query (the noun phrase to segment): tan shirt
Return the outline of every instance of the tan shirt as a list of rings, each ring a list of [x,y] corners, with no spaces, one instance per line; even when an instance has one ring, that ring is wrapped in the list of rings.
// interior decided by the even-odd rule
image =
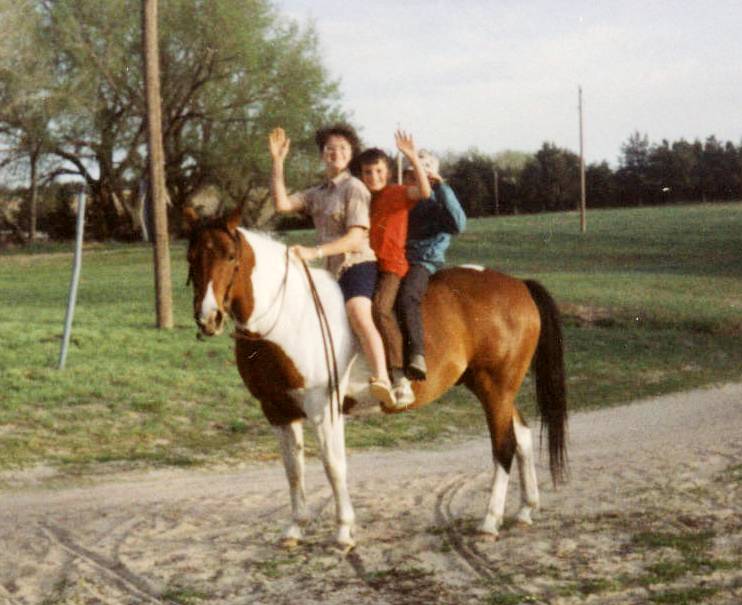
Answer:
[[[320,185],[292,195],[291,199],[302,204],[303,212],[312,217],[317,233],[317,243],[321,244],[335,240],[345,235],[351,227],[361,227],[367,232],[363,246],[358,252],[346,253],[327,257],[325,266],[338,278],[346,268],[358,263],[377,260],[368,240],[368,231],[370,227],[370,220],[369,216],[371,195],[362,182],[345,171],[334,178],[326,181]]]

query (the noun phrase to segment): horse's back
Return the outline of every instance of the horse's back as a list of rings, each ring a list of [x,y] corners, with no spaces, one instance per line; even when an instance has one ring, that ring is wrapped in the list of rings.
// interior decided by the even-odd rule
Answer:
[[[439,271],[432,277],[424,299],[422,309],[429,374],[428,379],[415,385],[419,405],[436,398],[458,381],[467,370],[480,367],[507,371],[511,365],[520,366],[529,364],[537,343],[540,326],[539,312],[524,281],[490,269],[469,267],[451,267]]]

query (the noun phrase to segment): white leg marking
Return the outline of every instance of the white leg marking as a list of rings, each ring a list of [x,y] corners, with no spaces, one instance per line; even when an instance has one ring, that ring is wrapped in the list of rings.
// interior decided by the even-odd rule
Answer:
[[[492,491],[486,516],[480,528],[480,532],[497,535],[504,516],[505,503],[509,478],[509,474],[499,462],[495,461],[495,468]]]
[[[325,406],[325,413],[319,418],[314,419],[325,471],[333,491],[336,507],[336,516],[338,525],[337,542],[341,547],[349,548],[355,545],[352,535],[355,516],[347,487],[346,470],[346,457],[344,437],[344,420],[342,415],[336,415],[334,421],[330,418],[329,409]]]
[[[291,424],[274,429],[278,437],[282,456],[289,485],[292,511],[292,522],[284,532],[284,541],[296,543],[302,539],[302,529],[308,520],[305,496],[304,481],[304,458],[303,427],[301,421],[296,421]]]
[[[213,282],[209,280],[206,293],[202,301],[200,315],[202,320],[206,320],[210,314],[218,310],[218,305],[214,293],[213,286]]]
[[[521,495],[521,506],[517,516],[517,520],[528,525],[532,524],[531,513],[539,508],[539,494],[536,473],[531,430],[526,426],[522,425],[518,420],[514,418],[514,430],[517,444],[516,451],[516,456],[518,464]]]

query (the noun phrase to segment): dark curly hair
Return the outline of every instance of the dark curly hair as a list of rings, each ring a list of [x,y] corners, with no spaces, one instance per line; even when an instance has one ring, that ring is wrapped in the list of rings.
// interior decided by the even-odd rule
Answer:
[[[315,134],[315,141],[319,149],[320,153],[322,153],[329,137],[334,136],[339,136],[345,138],[351,146],[352,158],[354,158],[360,153],[361,145],[360,140],[354,128],[346,123],[337,123],[318,129]]]
[[[386,152],[379,148],[367,148],[356,158],[355,162],[359,170],[363,168],[363,166],[374,164],[379,161],[384,161],[390,170],[393,168],[391,159]]]

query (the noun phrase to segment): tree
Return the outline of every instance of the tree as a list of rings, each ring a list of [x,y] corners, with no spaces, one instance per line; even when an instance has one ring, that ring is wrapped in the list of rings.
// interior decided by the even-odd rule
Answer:
[[[619,190],[620,204],[626,206],[641,205],[647,201],[646,190],[646,181],[648,173],[650,148],[647,134],[642,135],[637,130],[629,138],[627,142],[622,145],[621,150],[622,155],[619,159],[619,169],[616,173]]]
[[[55,102],[50,90],[50,58],[44,51],[38,36],[37,17],[31,2],[24,0],[9,2],[3,0],[0,4],[0,23],[2,23],[0,55],[0,136],[6,145],[0,165],[7,168],[15,168],[20,172],[27,172],[29,181],[28,194],[28,236],[32,241],[36,236],[38,189],[42,162],[52,145],[50,139],[50,111]]]
[[[506,214],[518,214],[520,210],[520,200],[518,194],[525,166],[535,157],[531,154],[512,150],[506,150],[498,153],[494,156],[494,163],[497,171],[498,181],[499,212]]]
[[[591,207],[600,208],[615,206],[617,202],[617,192],[615,175],[613,171],[604,160],[603,162],[590,164],[586,169],[586,196]]]
[[[474,149],[460,158],[447,170],[446,174],[451,186],[457,194],[467,215],[472,217],[483,216],[494,214],[494,161]]]
[[[545,142],[540,149],[524,168],[521,177],[520,196],[524,212],[533,212],[567,210],[575,209],[579,201],[579,157],[571,151],[558,148],[555,144]]]
[[[279,16],[269,0],[171,0],[162,3],[160,25],[164,143],[167,159],[165,180],[176,211],[203,185],[216,185],[231,200],[255,209],[266,199],[269,164],[264,148],[267,132],[279,122],[292,134],[292,185],[300,185],[318,168],[311,134],[319,124],[341,117],[336,84],[329,79],[319,56],[317,38],[312,28],[301,28]],[[131,232],[137,220],[136,196],[127,195],[127,191],[136,190],[144,172],[144,87],[141,69],[131,59],[139,54],[139,3],[132,0],[27,0],[35,10],[39,44],[51,57],[49,73],[54,97],[63,101],[50,116],[51,153],[63,162],[53,176],[75,175],[83,179],[94,197],[90,222],[99,237],[120,236]]]

